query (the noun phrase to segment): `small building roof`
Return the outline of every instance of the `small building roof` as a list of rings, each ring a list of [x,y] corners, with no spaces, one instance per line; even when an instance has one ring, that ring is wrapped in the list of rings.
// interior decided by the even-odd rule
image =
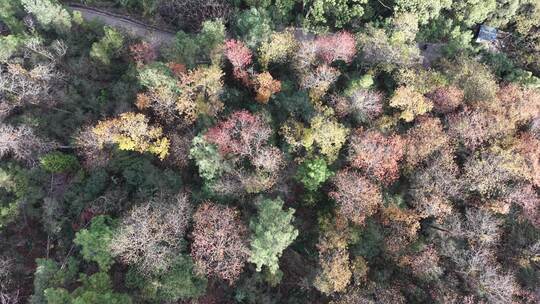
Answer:
[[[497,38],[498,30],[495,28],[484,25],[480,25],[480,26],[476,40],[477,43],[488,42],[492,42],[496,40]]]

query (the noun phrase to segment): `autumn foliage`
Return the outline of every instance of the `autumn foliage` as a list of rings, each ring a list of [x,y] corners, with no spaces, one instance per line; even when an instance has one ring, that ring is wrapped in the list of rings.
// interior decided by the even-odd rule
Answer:
[[[404,151],[404,140],[398,135],[385,135],[377,131],[358,129],[352,135],[350,139],[349,150],[349,160],[352,167],[360,169],[375,180],[384,184],[389,184],[395,181],[399,176],[400,161],[403,157]]]
[[[345,169],[339,172],[331,179],[334,187],[333,191],[328,194],[337,202],[338,208],[338,212],[342,217],[347,219],[354,223],[359,225],[363,224],[366,218],[376,213],[382,204],[382,194],[377,186],[357,172]]]
[[[235,283],[243,269],[248,257],[249,252],[247,234],[247,227],[240,221],[237,210],[233,208],[222,206],[209,202],[205,202],[198,208],[193,217],[194,222],[193,239],[193,243],[191,249],[191,254],[198,270],[206,275],[213,276],[226,281],[231,285]]]
[[[324,35],[316,38],[315,41],[316,46],[318,55],[324,63],[329,64],[337,60],[341,60],[347,63],[350,63],[356,54],[356,42],[353,35],[348,32],[343,31],[341,32]]]

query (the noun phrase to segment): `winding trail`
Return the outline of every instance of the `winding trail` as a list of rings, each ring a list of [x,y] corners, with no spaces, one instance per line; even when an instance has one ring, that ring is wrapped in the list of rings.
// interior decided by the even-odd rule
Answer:
[[[71,10],[80,12],[84,20],[90,21],[96,20],[106,25],[121,29],[134,36],[139,37],[153,45],[156,46],[167,44],[173,41],[175,34],[173,31],[159,28],[145,23],[127,16],[120,15],[95,8],[77,4],[70,4],[68,5]]]

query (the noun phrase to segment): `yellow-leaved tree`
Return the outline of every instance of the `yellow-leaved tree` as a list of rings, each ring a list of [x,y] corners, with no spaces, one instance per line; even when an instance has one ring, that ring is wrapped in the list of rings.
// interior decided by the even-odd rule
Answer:
[[[93,132],[96,136],[99,146],[102,147],[106,144],[117,144],[120,150],[136,151],[142,153],[148,152],[157,155],[160,159],[164,159],[168,155],[169,141],[163,134],[161,127],[150,126],[148,119],[144,114],[129,112],[122,114],[117,118],[101,121],[93,128]]]

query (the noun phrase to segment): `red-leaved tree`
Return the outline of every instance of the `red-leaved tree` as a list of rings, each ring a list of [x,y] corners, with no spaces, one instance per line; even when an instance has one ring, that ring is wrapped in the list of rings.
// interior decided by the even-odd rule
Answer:
[[[270,127],[263,121],[261,116],[255,115],[245,110],[232,113],[228,119],[220,123],[208,130],[206,134],[205,139],[209,142],[217,145],[220,153],[224,156],[231,153],[236,155],[254,157],[260,149],[267,141],[272,131]]]
[[[244,85],[249,86],[251,85],[251,81],[250,76],[246,69],[252,62],[252,52],[243,42],[233,39],[225,41],[225,45],[224,54],[226,58],[230,61],[233,67],[233,74],[235,78],[241,81]]]
[[[433,103],[433,111],[439,113],[443,113],[443,114],[451,112],[457,109],[463,102],[464,94],[462,90],[454,86],[446,86],[442,87],[439,87],[433,91],[427,94],[427,96]]]
[[[141,43],[137,43],[130,46],[129,49],[131,56],[137,65],[142,65],[147,64],[155,60],[157,56],[155,49],[148,43],[146,42],[139,42]]]
[[[338,60],[342,60],[347,63],[350,63],[353,59],[356,53],[356,42],[354,37],[351,33],[344,31],[332,34],[330,34],[321,36],[315,39],[315,43],[317,50],[318,55],[323,62],[329,64],[333,62]]]
[[[350,138],[349,155],[349,160],[352,166],[365,171],[367,175],[384,184],[388,185],[395,181],[399,176],[399,163],[403,156],[404,146],[404,142],[400,136],[396,135],[387,136],[378,131],[358,129]]]

